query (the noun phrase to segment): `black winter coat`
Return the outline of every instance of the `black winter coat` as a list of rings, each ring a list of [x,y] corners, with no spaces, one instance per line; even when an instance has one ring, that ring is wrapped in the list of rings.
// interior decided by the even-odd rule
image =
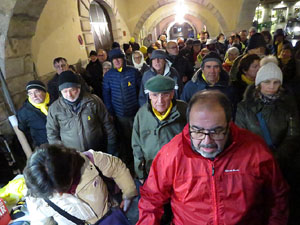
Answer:
[[[21,108],[17,113],[18,123],[18,128],[25,133],[27,137],[31,137],[34,146],[38,146],[45,143],[48,143],[47,138],[46,127],[46,123],[47,119],[46,115],[42,113],[39,109],[35,108],[27,99]]]

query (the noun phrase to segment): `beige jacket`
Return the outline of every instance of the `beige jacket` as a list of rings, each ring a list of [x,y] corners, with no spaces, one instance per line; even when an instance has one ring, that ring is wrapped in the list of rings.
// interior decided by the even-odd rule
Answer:
[[[81,170],[81,179],[76,189],[75,193],[76,199],[68,194],[64,194],[60,196],[57,194],[50,199],[61,208],[65,210],[78,218],[86,220],[91,223],[94,223],[102,217],[109,210],[108,196],[108,192],[105,184],[99,175],[98,172],[90,160],[84,154],[80,153],[85,158],[85,162]],[[89,151],[93,156],[95,165],[101,170],[104,176],[113,178],[123,193],[123,199],[131,198],[137,195],[136,187],[129,171],[124,163],[118,158],[106,153],[89,150]],[[47,204],[43,199],[38,198],[28,197],[26,201],[30,201],[29,213],[34,219],[34,224],[43,224],[43,221],[47,218],[53,216],[54,220],[61,223],[58,224],[68,224],[66,220],[62,216],[57,213],[50,207]],[[75,201],[71,205],[69,201]]]

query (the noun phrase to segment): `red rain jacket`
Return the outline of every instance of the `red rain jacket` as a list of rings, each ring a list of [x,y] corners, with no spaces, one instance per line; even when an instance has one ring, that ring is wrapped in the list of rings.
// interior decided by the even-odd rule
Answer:
[[[272,225],[287,224],[288,213],[287,200],[288,188],[271,153],[262,139],[246,130],[242,129],[231,123],[230,128],[231,144],[212,161],[204,157],[192,150],[187,124],[182,132],[176,136],[160,150],[153,162],[148,178],[141,188],[141,198],[139,204],[140,217],[137,225],[147,225],[158,224],[163,213],[163,205],[170,201],[174,216],[172,224],[179,225],[235,225],[239,224],[244,225]]]

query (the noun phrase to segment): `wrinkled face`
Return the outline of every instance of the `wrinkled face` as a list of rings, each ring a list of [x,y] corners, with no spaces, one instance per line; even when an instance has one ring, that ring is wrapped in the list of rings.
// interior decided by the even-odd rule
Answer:
[[[70,68],[69,67],[66,61],[64,60],[63,60],[59,61],[60,62],[54,64],[55,69],[58,75],[65,71],[66,71]]]
[[[107,60],[107,55],[106,51],[100,49],[98,52],[98,55],[97,56],[99,61],[102,63]]]
[[[175,55],[176,57],[179,53],[179,48],[177,44],[175,43],[170,43],[166,46],[168,46],[167,49],[167,50],[170,55]]]
[[[281,85],[281,84],[280,80],[276,79],[269,79],[271,80],[266,80],[260,83],[261,93],[265,95],[273,95],[277,93]]]
[[[265,54],[265,48],[263,47],[260,47],[256,48],[248,50],[248,54],[255,54],[259,56],[261,59]]]
[[[123,67],[123,62],[124,64],[123,58],[116,58],[112,60],[112,61],[114,68],[119,69],[122,67]]]
[[[35,104],[39,104],[44,102],[45,100],[46,94],[47,93],[43,91],[38,89],[31,89],[29,90],[28,90],[27,94],[31,101],[35,103]]]
[[[281,52],[281,58],[286,59],[287,59],[292,57],[292,53],[290,49],[283,49]]]
[[[155,58],[152,60],[152,66],[156,71],[160,72],[164,70],[165,64],[166,63],[165,59]]]
[[[206,79],[210,84],[214,84],[218,81],[220,72],[220,66],[217,62],[213,61],[209,61],[204,64],[203,73]]]
[[[174,95],[174,91],[170,91],[172,92],[165,92],[161,93],[153,92],[149,92],[149,96],[151,103],[152,107],[158,111],[159,113],[164,114],[168,109],[172,100]]]
[[[213,158],[221,152],[222,152],[227,141],[229,131],[225,113],[223,108],[218,104],[209,108],[209,109],[203,105],[196,103],[192,107],[189,116],[189,129],[190,131],[192,148],[206,158]],[[207,135],[203,135],[204,132]]]
[[[140,64],[142,59],[142,56],[138,53],[134,53],[133,58],[136,64]]]
[[[91,57],[90,55],[90,59],[93,63],[94,62],[97,60],[97,56],[93,55]]]
[[[233,61],[237,58],[239,54],[237,53],[230,52],[229,54],[228,52],[228,57],[229,61]]]
[[[66,88],[61,91],[61,93],[64,99],[65,99],[71,102],[75,102],[78,98],[80,94],[80,88],[76,87],[72,87],[70,88]]]
[[[244,71],[246,78],[247,76],[250,80],[254,81],[256,77],[257,73],[260,68],[260,61],[258,60],[254,60],[253,63],[252,63],[247,71]]]

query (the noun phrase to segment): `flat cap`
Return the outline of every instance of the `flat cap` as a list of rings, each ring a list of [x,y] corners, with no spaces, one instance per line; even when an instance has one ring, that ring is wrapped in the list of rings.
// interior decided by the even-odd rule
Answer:
[[[145,85],[145,89],[149,91],[158,93],[165,92],[169,92],[173,90],[174,90],[175,86],[175,82],[172,78],[165,76],[160,75],[156,75],[147,81]]]
[[[155,49],[152,53],[150,58],[151,60],[156,58],[165,59],[167,58],[167,54],[164,50],[160,49],[156,50]]]

